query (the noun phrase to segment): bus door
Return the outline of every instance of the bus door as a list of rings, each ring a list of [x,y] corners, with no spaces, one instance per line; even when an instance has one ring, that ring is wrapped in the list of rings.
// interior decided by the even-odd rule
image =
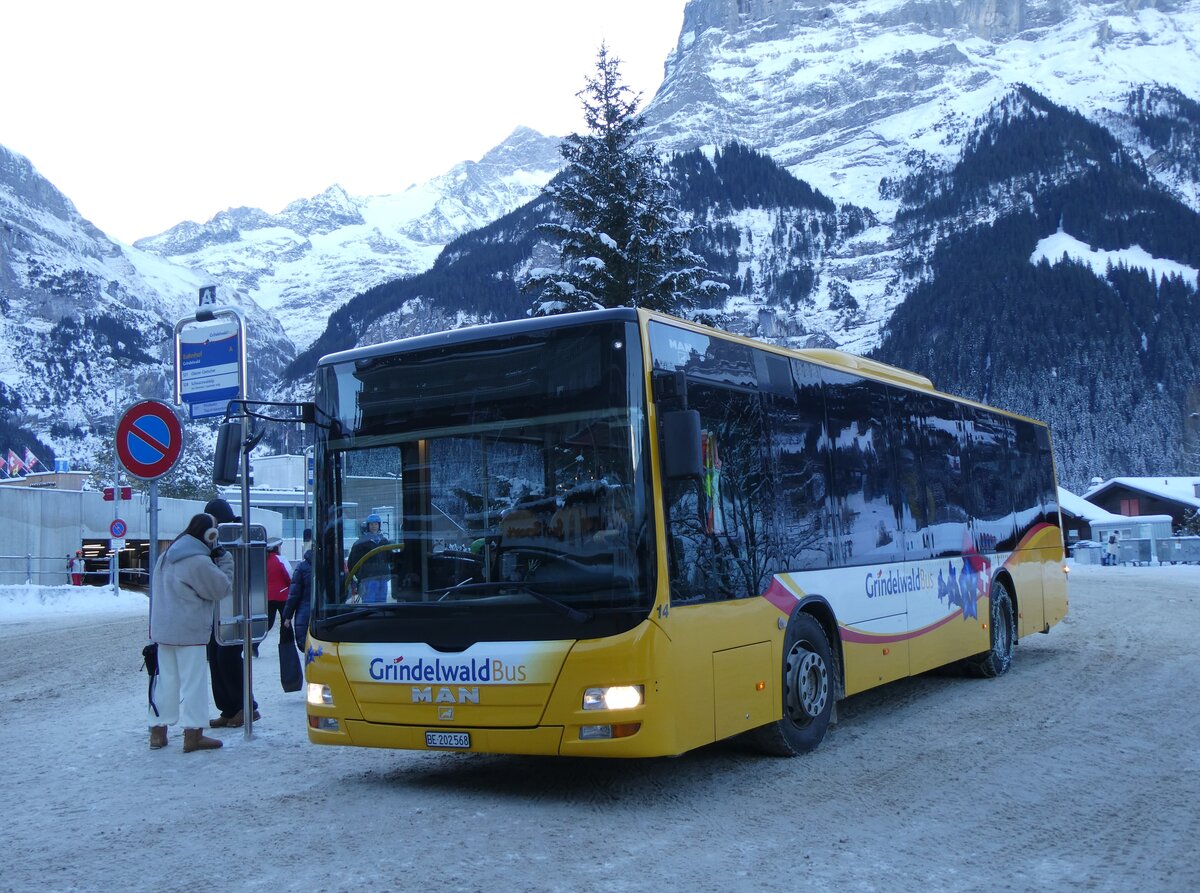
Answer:
[[[655,386],[658,413],[685,408],[699,413],[702,466],[700,477],[664,481],[665,546],[670,586],[669,620],[663,624],[672,639],[671,677],[682,713],[679,724],[680,741],[689,745],[730,735],[777,719],[781,701],[777,685],[757,689],[754,682],[779,678],[778,608],[761,597],[770,587],[773,574],[786,569],[781,560],[783,545],[777,537],[776,482],[769,469],[770,453],[767,435],[774,388],[782,398],[792,392],[787,359],[757,357],[749,346],[652,322],[649,329],[656,371],[672,376],[670,390]]]

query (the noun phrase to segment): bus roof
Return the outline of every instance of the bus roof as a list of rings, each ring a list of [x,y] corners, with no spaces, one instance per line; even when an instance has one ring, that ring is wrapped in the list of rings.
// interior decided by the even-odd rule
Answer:
[[[1045,422],[965,397],[940,391],[928,377],[879,361],[833,349],[823,348],[794,349],[712,328],[655,311],[639,310],[644,320],[651,319],[674,325],[679,325],[704,334],[712,334],[759,348],[870,378],[929,393],[936,396],[1048,427]]]
[[[712,335],[843,371],[917,390],[1039,424],[1044,422],[968,398],[939,391],[930,379],[917,373],[879,361],[833,349],[823,348],[793,349],[731,333],[655,311],[622,307],[534,317],[473,326],[416,336],[347,350],[323,356],[317,366],[371,359],[401,352],[417,351],[463,343],[607,321],[640,322],[642,328],[651,319]]]
[[[318,366],[375,358],[401,352],[416,351],[487,339],[561,328],[567,326],[619,320],[635,322],[639,319],[634,308],[614,308],[609,309],[542,316],[467,327],[422,335],[346,350],[323,356],[318,362]]]

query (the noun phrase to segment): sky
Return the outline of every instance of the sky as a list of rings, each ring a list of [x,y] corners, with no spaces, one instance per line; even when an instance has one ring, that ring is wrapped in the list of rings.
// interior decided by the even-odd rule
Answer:
[[[664,62],[680,36],[685,0],[448,0],[439,3],[271,0],[187,4],[139,0],[39,0],[5,5],[0,30],[0,145],[23,155],[97,227],[123,243],[159,233],[185,220],[204,222],[227,207],[252,206],[275,214],[291,201],[317,194],[336,182],[353,195],[392,194],[437,175],[463,160],[476,160],[520,125],[558,136],[584,129],[577,93],[592,70],[602,40],[622,62],[623,81],[649,101],[661,82]]]

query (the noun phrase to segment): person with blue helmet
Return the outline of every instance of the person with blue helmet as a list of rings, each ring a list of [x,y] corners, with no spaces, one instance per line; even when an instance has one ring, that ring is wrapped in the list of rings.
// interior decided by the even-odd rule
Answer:
[[[365,518],[363,533],[352,546],[348,562],[349,572],[357,581],[360,600],[364,603],[378,603],[387,601],[387,581],[391,571],[389,560],[389,550],[380,548],[389,544],[389,540],[381,532],[381,517],[373,512]]]

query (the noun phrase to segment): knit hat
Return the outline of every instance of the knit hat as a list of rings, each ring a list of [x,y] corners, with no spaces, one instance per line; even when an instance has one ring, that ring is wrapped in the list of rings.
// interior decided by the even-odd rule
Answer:
[[[224,523],[241,522],[240,516],[235,515],[229,503],[224,498],[214,498],[205,505],[204,511],[214,517],[218,524]]]

